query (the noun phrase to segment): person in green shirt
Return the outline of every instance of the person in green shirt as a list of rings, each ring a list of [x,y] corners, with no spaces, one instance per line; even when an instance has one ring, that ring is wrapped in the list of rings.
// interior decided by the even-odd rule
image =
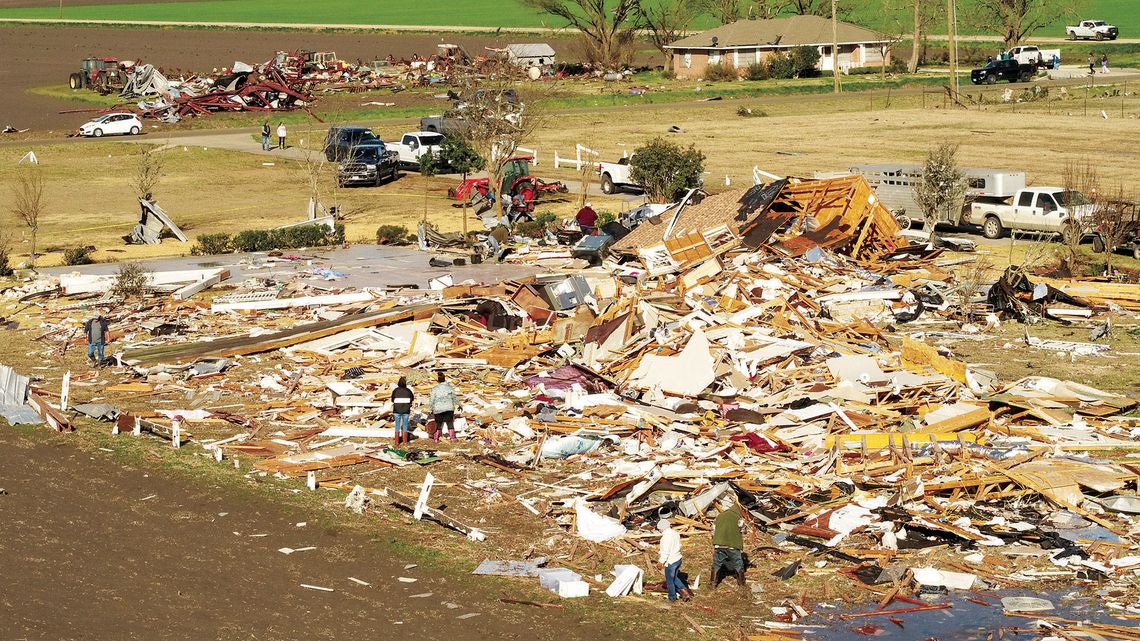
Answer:
[[[743,555],[743,521],[737,504],[729,498],[721,502],[721,511],[714,521],[712,582],[715,589],[725,576],[735,576],[740,586],[745,586],[745,569]]]

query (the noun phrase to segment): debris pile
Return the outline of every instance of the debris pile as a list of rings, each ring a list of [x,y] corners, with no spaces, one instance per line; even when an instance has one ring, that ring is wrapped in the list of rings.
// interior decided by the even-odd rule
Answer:
[[[953,278],[936,260],[941,250],[897,246],[895,222],[860,177],[818,181],[784,182],[713,196],[648,221],[616,245],[626,263],[490,284],[311,292],[307,284],[252,281],[208,304],[180,298],[117,311],[117,383],[96,385],[96,372],[71,377],[71,396],[112,405],[78,412],[115,422],[121,432],[150,431],[203,446],[214,458],[255,458],[254,473],[305,478],[309,487],[345,490],[357,510],[396,508],[483,541],[498,555],[526,555],[528,564],[492,563],[478,572],[534,577],[562,596],[581,596],[592,586],[637,593],[664,514],[692,546],[707,548],[711,523],[725,499],[741,508],[749,529],[750,581],[768,564],[782,581],[804,573],[840,575],[887,602],[911,594],[1095,581],[1125,588],[1106,592],[1113,607],[1138,613],[1140,430],[1133,399],[1081,384],[1037,376],[1006,382],[898,329],[927,310],[950,311],[941,291]],[[59,353],[75,340],[77,300],[37,295],[32,300],[43,305],[39,340],[47,353]],[[437,440],[442,430],[428,409],[429,370],[443,371],[458,391],[457,444]],[[417,397],[410,444],[393,444],[391,388],[404,375]],[[228,276],[212,272],[151,279],[169,290]],[[1011,287],[999,312],[1034,313],[1018,301],[1019,284],[1002,277]],[[533,563],[537,540],[559,554],[549,569]],[[1051,286],[1048,305],[1085,303]],[[447,482],[447,507],[430,498],[440,478]],[[613,583],[596,578],[601,558],[613,565]],[[87,305],[102,305],[97,284],[87,283]],[[689,562],[695,574],[708,562],[703,551]],[[5,383],[5,403],[23,387]]]

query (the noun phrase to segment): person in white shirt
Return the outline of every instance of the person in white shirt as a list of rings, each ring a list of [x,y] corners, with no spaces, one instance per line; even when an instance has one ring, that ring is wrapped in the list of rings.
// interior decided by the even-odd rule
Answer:
[[[284,122],[279,122],[277,129],[277,133],[279,142],[278,147],[280,149],[286,149],[286,142],[287,130]]]
[[[668,519],[663,518],[658,521],[658,528],[661,534],[659,557],[659,563],[664,567],[665,581],[669,601],[673,602],[680,598],[689,599],[691,595],[687,585],[679,578],[679,572],[682,562],[681,542],[679,533],[672,529]]]

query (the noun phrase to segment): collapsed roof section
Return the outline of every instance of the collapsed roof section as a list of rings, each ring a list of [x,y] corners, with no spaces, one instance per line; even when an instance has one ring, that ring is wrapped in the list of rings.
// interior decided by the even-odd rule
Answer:
[[[896,249],[897,222],[861,175],[838,178],[813,180],[786,179],[704,197],[700,202],[683,203],[646,222],[613,246],[615,251],[639,256],[652,274],[661,274],[689,265],[710,255],[718,254],[743,244],[755,249],[765,245],[787,256],[800,256],[816,245],[859,259],[878,258]]]

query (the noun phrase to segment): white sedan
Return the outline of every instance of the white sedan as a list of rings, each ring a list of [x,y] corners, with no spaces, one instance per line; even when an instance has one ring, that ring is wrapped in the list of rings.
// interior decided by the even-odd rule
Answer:
[[[139,118],[133,113],[108,113],[100,116],[80,126],[78,133],[82,136],[100,137],[106,135],[120,134],[138,135],[142,130],[142,124]]]

